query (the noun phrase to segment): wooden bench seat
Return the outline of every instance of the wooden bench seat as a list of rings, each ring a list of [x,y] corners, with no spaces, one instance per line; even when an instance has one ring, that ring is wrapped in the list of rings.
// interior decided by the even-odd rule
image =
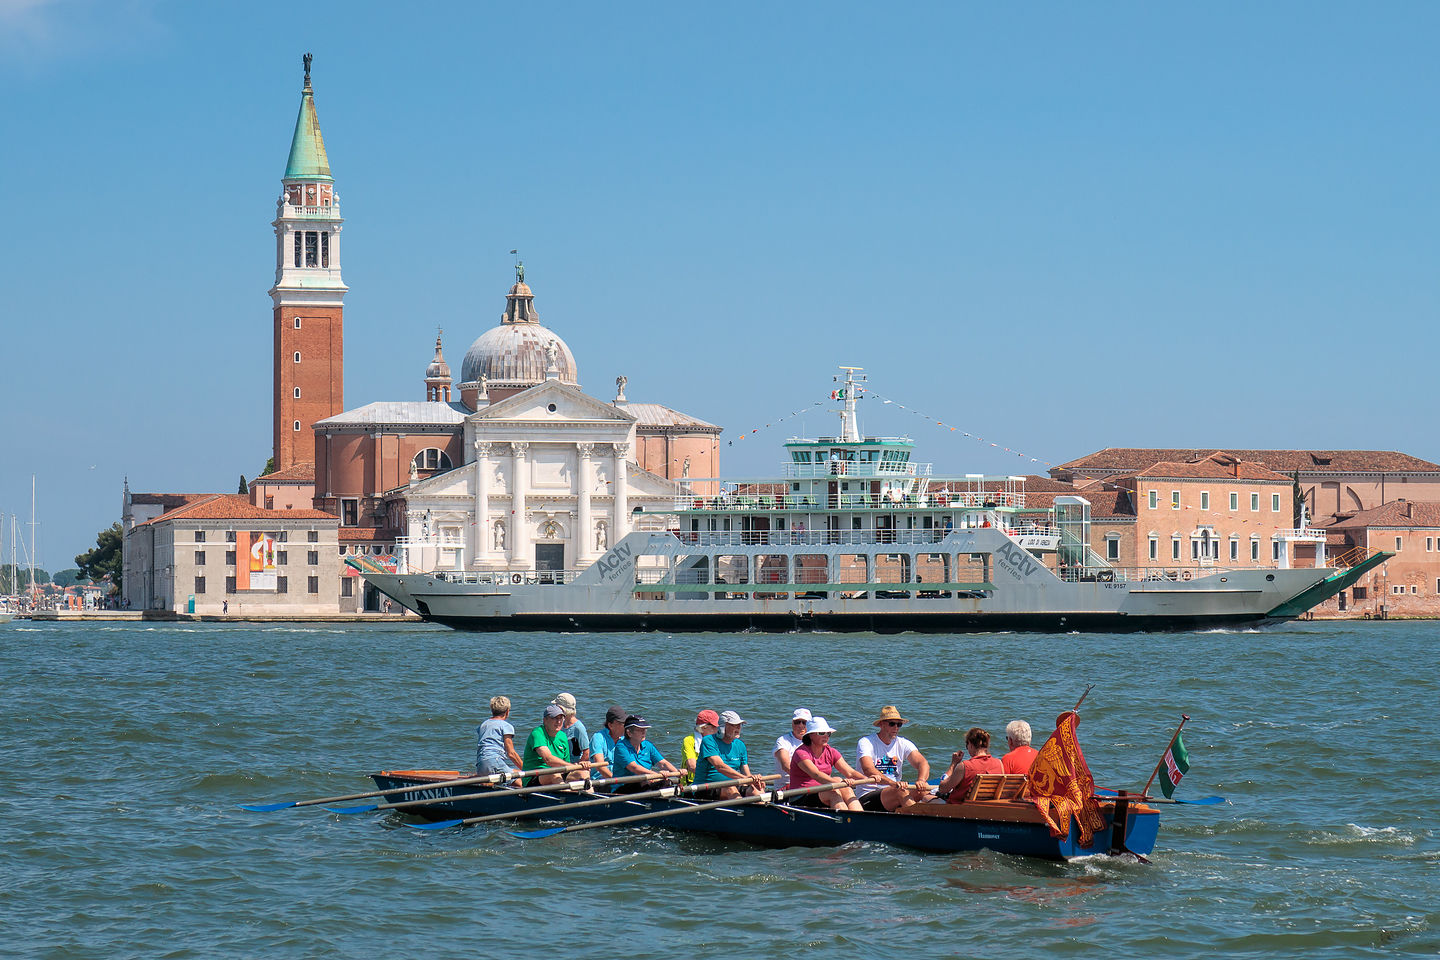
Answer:
[[[980,774],[973,781],[963,799],[967,802],[980,802],[1013,800],[1021,798],[1028,778],[1025,774]]]

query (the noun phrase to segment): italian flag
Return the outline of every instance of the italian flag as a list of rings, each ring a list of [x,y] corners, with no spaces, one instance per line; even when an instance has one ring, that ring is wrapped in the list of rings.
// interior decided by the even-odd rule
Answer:
[[[1173,743],[1163,756],[1160,766],[1161,789],[1166,798],[1171,798],[1176,788],[1190,767],[1188,753],[1183,743],[1183,739],[1178,733]]]

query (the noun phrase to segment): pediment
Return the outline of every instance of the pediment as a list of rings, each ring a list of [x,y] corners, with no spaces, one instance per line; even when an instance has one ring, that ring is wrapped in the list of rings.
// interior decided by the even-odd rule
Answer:
[[[574,386],[558,380],[549,380],[476,411],[467,418],[472,422],[483,421],[488,425],[510,421],[570,423],[610,423],[628,426],[636,422],[636,418],[625,411],[590,396]]]

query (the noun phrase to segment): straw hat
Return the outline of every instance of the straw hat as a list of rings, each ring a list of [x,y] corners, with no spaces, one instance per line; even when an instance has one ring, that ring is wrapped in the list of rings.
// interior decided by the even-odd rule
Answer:
[[[892,705],[885,705],[881,710],[879,718],[872,724],[878,727],[888,721],[897,721],[902,723],[907,722],[900,714],[897,708]]]

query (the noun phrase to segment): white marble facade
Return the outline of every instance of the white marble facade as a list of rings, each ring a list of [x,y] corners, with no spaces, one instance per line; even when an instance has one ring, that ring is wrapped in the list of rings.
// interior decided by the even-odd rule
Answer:
[[[587,566],[632,528],[634,509],[667,507],[680,492],[680,484],[640,469],[634,462],[636,417],[555,378],[469,414],[464,425],[466,463],[454,469],[413,484],[404,493],[407,504],[407,535],[401,542],[407,567],[413,570],[575,570]]]

